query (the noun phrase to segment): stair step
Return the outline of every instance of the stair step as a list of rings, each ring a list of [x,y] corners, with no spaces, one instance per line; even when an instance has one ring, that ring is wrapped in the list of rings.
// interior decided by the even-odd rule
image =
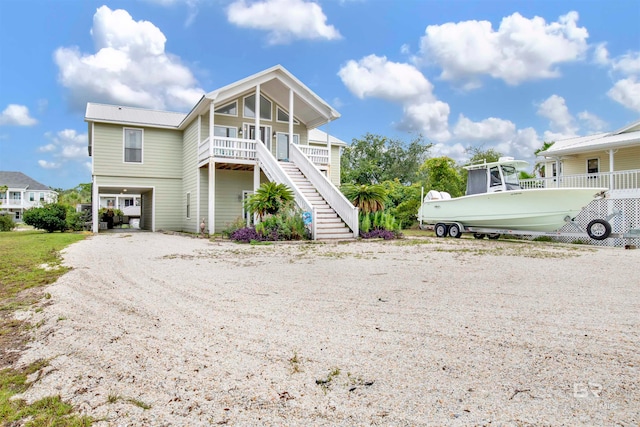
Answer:
[[[354,238],[352,233],[336,233],[334,234],[317,234],[316,237],[317,240],[353,240]]]
[[[341,219],[342,218],[337,217],[333,218],[318,218],[318,224],[332,224],[339,223],[337,224],[343,223]]]

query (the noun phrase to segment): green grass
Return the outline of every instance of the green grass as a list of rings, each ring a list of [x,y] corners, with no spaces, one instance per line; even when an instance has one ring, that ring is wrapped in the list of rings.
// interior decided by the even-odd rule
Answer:
[[[0,301],[3,301],[26,289],[51,284],[60,276],[66,272],[68,268],[60,266],[60,260],[59,251],[72,243],[84,239],[87,235],[70,233],[47,233],[36,231],[24,231],[20,232],[0,232],[0,252],[2,256],[0,260]],[[45,264],[52,266],[59,266],[59,268],[45,269],[38,267]]]
[[[26,331],[40,325],[31,325],[14,319],[11,311],[28,306],[40,300],[49,300],[52,296],[36,289],[54,282],[69,269],[61,266],[59,251],[69,245],[85,238],[87,234],[61,233],[47,233],[36,231],[0,232],[0,321],[0,346],[5,362],[13,362],[19,353],[19,349],[27,340]],[[29,404],[23,400],[12,397],[25,391],[31,386],[27,379],[29,375],[40,372],[47,365],[47,361],[40,361],[19,369],[11,368],[0,370],[0,425],[19,425],[27,427],[41,427],[64,426],[77,427],[90,426],[93,421],[90,417],[76,415],[71,405],[61,400],[60,396],[49,396]],[[41,268],[45,264],[54,268]]]

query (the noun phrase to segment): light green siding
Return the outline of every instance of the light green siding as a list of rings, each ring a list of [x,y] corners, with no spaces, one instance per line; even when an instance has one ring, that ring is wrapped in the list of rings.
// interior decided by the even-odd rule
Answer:
[[[587,174],[587,159],[599,158],[599,172],[610,172],[608,151],[603,151],[577,155],[563,159],[563,175]],[[640,169],[640,145],[639,147],[623,148],[617,150],[614,154],[614,171],[622,171],[627,170]]]
[[[94,172],[96,176],[158,177],[163,178],[182,178],[182,145],[183,131],[147,128],[131,126],[126,128],[143,129],[143,163],[124,163],[124,141],[123,130],[126,126],[95,123],[94,127],[93,148]]]
[[[199,168],[200,182],[200,203],[199,218],[200,222],[205,217],[205,224],[207,224],[206,218],[208,218],[208,192],[209,188],[208,181],[208,168]]]
[[[183,154],[183,186],[182,190],[183,206],[183,230],[190,232],[198,232],[198,228],[197,195],[197,185],[198,169],[197,165],[198,127],[197,117],[184,131]],[[190,193],[190,219],[186,215],[187,193]]]
[[[330,178],[333,184],[339,187],[340,185],[340,146],[331,145],[330,161],[331,165],[330,166]]]
[[[220,232],[226,228],[237,219],[242,217],[242,194],[243,190],[253,191],[253,171],[215,170],[216,185],[215,206],[215,232]]]

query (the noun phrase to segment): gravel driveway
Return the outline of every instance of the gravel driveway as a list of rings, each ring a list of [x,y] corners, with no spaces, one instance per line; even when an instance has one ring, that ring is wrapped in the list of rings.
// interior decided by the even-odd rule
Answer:
[[[43,311],[30,313],[32,323],[43,322],[34,332],[34,342],[21,361],[25,363],[44,357],[52,360],[44,375],[26,395],[29,400],[56,393],[99,421],[96,426],[207,426],[211,425],[268,426],[579,425],[638,425],[640,418],[640,250],[540,243],[457,239],[407,239],[399,241],[332,244],[281,244],[254,246],[144,232],[97,235],[69,247],[64,253],[65,264],[75,268],[46,290],[53,296]]]

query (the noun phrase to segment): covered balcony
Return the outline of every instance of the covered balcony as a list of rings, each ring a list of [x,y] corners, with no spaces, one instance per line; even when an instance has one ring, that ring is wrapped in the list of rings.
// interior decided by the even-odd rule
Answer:
[[[580,188],[593,187],[603,187],[620,194],[636,195],[640,194],[640,169],[609,172],[603,172],[591,174],[563,175],[556,177],[537,178],[520,180],[520,186],[525,189],[542,188],[557,188],[576,187]]]

